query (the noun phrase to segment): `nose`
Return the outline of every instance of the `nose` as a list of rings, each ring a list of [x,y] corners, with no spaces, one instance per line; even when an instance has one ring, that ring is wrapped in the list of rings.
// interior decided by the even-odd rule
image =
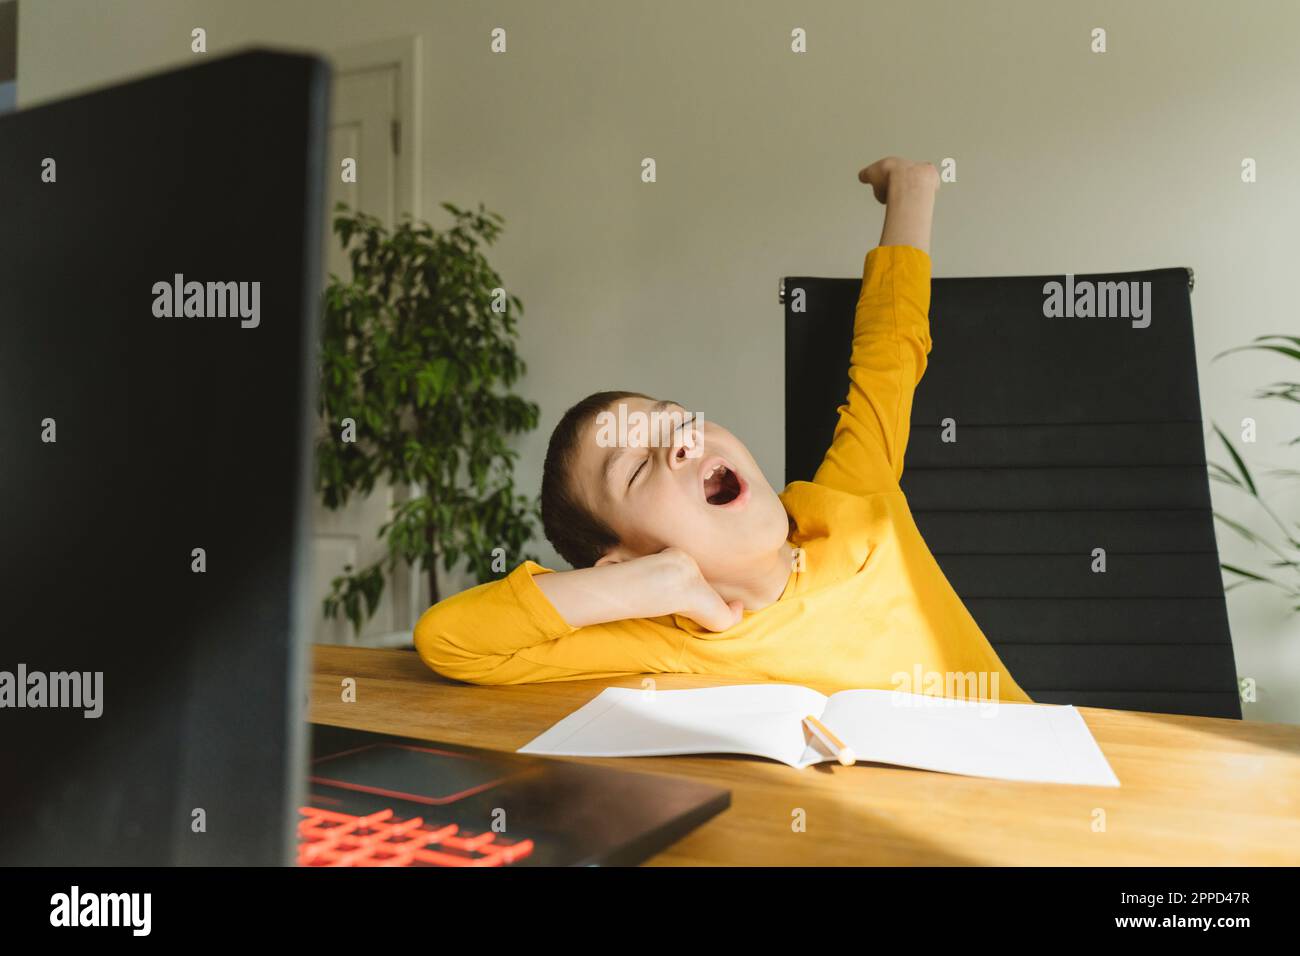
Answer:
[[[681,428],[676,431],[676,436],[668,450],[670,468],[679,469],[689,467],[692,461],[702,457],[703,449],[703,434],[702,429],[698,429],[692,421],[683,424]]]

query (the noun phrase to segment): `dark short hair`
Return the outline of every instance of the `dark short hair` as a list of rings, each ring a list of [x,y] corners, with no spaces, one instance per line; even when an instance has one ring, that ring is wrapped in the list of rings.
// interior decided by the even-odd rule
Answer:
[[[572,472],[584,426],[595,423],[595,416],[617,401],[628,398],[652,398],[639,392],[627,391],[603,391],[589,395],[567,410],[551,434],[543,467],[541,494],[541,515],[545,535],[557,552],[576,569],[590,567],[609,550],[619,543],[619,537],[608,524],[591,511],[574,485]]]

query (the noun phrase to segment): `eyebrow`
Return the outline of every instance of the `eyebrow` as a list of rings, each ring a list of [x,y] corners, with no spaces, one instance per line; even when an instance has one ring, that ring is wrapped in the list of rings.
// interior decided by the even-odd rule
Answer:
[[[612,472],[615,465],[629,449],[625,446],[621,448],[616,447],[609,450],[605,457],[602,468],[602,482],[607,488],[612,478]],[[650,407],[650,414],[662,411],[677,403],[667,400],[661,400]],[[684,416],[683,421],[687,420]]]

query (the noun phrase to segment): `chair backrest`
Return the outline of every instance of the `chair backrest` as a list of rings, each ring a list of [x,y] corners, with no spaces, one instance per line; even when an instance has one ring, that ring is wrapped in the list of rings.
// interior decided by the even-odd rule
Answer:
[[[1037,701],[1143,711],[1241,718],[1240,702],[1211,509],[1191,316],[1189,269],[1071,276],[1074,293],[1088,281],[1107,298],[1108,283],[1139,283],[1151,323],[1119,317],[1045,317],[1046,283],[1067,283],[1065,276],[934,279],[930,316],[933,347],[913,407],[902,486],[918,526],[947,577],[1021,686]],[[811,479],[831,440],[839,406],[846,400],[853,320],[861,279],[786,277],[782,284],[786,315],[786,481]]]

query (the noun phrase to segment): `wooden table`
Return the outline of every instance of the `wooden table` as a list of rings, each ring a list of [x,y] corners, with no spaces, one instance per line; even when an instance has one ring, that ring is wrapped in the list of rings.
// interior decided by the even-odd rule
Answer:
[[[767,759],[727,755],[636,758],[558,758],[705,781],[732,791],[732,807],[651,860],[648,865],[1300,865],[1300,726],[1109,710],[1080,707],[1080,711],[1122,784],[1120,788],[1025,784],[873,765],[824,764],[799,771]],[[310,718],[313,722],[512,752],[609,686],[641,687],[642,677],[490,687],[451,682],[431,672],[412,651],[318,645],[313,648]],[[653,675],[659,690],[738,683],[694,675]],[[356,702],[343,703],[341,681],[356,679]],[[801,813],[806,830],[798,833],[792,824]]]

